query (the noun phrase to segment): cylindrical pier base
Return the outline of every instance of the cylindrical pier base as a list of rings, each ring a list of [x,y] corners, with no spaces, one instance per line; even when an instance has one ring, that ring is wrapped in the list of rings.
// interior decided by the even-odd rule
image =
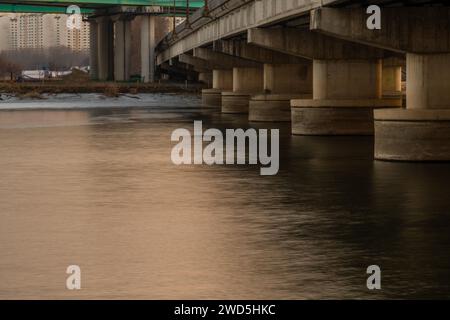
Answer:
[[[379,160],[404,161],[450,161],[450,92],[449,87],[450,73],[444,71],[450,67],[450,53],[443,53],[417,54],[407,53],[407,108],[398,110],[375,110],[375,158]]]
[[[202,104],[208,106],[216,106],[220,107],[222,104],[222,91],[229,91],[233,89],[233,69],[216,69],[218,70],[213,70],[212,74],[213,80],[213,89],[206,89],[202,90]]]
[[[415,110],[401,109],[399,110],[384,109],[375,111],[375,159],[379,160],[398,161],[450,161],[450,110],[441,109]]]
[[[237,114],[248,114],[249,110],[249,102],[251,94],[247,93],[231,92],[222,92],[222,113]]]
[[[222,90],[220,89],[203,89],[202,92],[202,104],[206,106],[216,106],[220,107],[222,103]]]
[[[401,107],[402,103],[400,99],[363,99],[359,100],[291,100],[292,110],[292,133],[295,135],[374,135],[374,125],[373,110],[379,108],[397,108]]]
[[[261,95],[256,95],[251,97],[249,104],[249,121],[262,122],[291,122],[291,112],[290,101],[293,99],[311,98],[311,94],[298,94],[294,95],[284,94],[270,94],[266,95],[265,94]]]

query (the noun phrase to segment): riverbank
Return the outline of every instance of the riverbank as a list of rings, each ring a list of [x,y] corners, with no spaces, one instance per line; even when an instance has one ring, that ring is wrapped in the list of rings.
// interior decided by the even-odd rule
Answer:
[[[80,72],[75,72],[60,79],[47,79],[42,81],[30,82],[22,82],[0,81],[0,94],[21,99],[46,99],[45,95],[68,94],[87,94],[94,93],[101,94],[107,97],[118,97],[125,94],[154,93],[199,93],[204,86],[202,83],[193,83],[160,81],[152,83],[126,82],[110,82],[92,81],[87,74]]]
[[[121,93],[116,96],[109,96],[102,93],[61,93],[57,94],[51,93],[43,93],[36,97],[18,97],[12,94],[0,93],[0,110],[20,110],[43,109],[79,109],[102,108],[128,108],[173,107],[180,106],[180,102],[184,107],[190,107],[197,106],[200,102],[199,95],[194,92],[181,92],[163,93],[139,93],[135,94],[127,93]]]
[[[90,81],[83,83],[69,83],[65,81],[43,81],[41,82],[18,83],[10,82],[0,82],[0,92],[6,94],[10,94],[15,96],[24,98],[31,97],[37,97],[43,94],[74,93],[101,93],[110,96],[117,96],[124,93],[167,93],[188,92],[195,93],[201,90],[203,84],[193,83],[169,83],[165,82],[148,84],[140,83],[123,83],[101,82]]]

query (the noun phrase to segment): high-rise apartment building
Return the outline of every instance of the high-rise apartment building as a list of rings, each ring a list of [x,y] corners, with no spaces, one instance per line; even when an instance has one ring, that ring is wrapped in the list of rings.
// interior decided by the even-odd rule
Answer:
[[[10,29],[10,22],[9,18],[6,14],[0,13],[0,51],[5,50],[10,47],[10,42],[9,44],[10,39],[9,35]]]
[[[67,38],[66,46],[70,48],[75,51],[85,51],[89,49],[90,38],[89,31],[90,31],[89,26],[90,26],[89,22],[83,21],[80,29],[72,29],[62,28],[66,31],[67,35],[66,40]],[[64,23],[66,23],[66,19],[64,19]]]
[[[68,29],[66,25],[68,15],[46,14],[0,14],[0,51],[5,50],[16,50],[24,48],[32,48],[36,49],[63,46],[68,47],[76,51],[87,51],[89,48],[89,23],[84,21],[81,25],[81,29]]]
[[[18,23],[16,36],[17,38],[18,48],[43,48],[43,22],[42,15],[38,14],[29,14],[17,17]]]

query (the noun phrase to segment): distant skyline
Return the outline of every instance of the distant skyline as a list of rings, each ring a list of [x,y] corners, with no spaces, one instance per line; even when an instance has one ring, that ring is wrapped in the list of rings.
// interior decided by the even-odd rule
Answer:
[[[70,30],[66,27],[66,23],[68,15],[62,14],[30,14],[4,13],[0,15],[0,51],[27,49],[42,49],[52,47],[67,47],[75,51],[85,51],[89,50],[89,22],[83,22],[80,30],[76,29]]]

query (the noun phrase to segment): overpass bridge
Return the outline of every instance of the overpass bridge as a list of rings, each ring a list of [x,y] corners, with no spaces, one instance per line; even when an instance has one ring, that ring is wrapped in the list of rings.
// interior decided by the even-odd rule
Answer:
[[[193,10],[203,7],[205,0],[26,0],[22,1],[10,0],[0,2],[0,12],[32,13],[57,14],[66,13],[69,6],[74,5],[79,6],[81,15],[90,22],[90,55],[91,75],[92,79],[124,81],[130,79],[131,51],[140,49],[141,63],[141,76],[146,83],[154,80],[155,69],[154,64],[155,59],[154,52],[156,41],[155,36],[156,16],[186,16]],[[140,20],[140,48],[132,48],[131,21],[139,15]]]
[[[208,8],[199,9],[191,15],[188,22],[179,26],[157,46],[156,62],[158,66],[180,70],[188,69],[199,74],[199,79],[211,79],[212,87],[202,91],[203,103],[221,106],[223,113],[247,113],[250,121],[290,121],[294,135],[375,135],[375,158],[382,160],[411,161],[450,161],[450,9],[445,1],[419,0],[381,0],[375,1],[327,0],[210,0]],[[371,15],[367,13],[368,6],[373,4],[381,7],[381,29],[369,29],[366,22]],[[402,100],[402,69],[406,70],[406,104]]]

